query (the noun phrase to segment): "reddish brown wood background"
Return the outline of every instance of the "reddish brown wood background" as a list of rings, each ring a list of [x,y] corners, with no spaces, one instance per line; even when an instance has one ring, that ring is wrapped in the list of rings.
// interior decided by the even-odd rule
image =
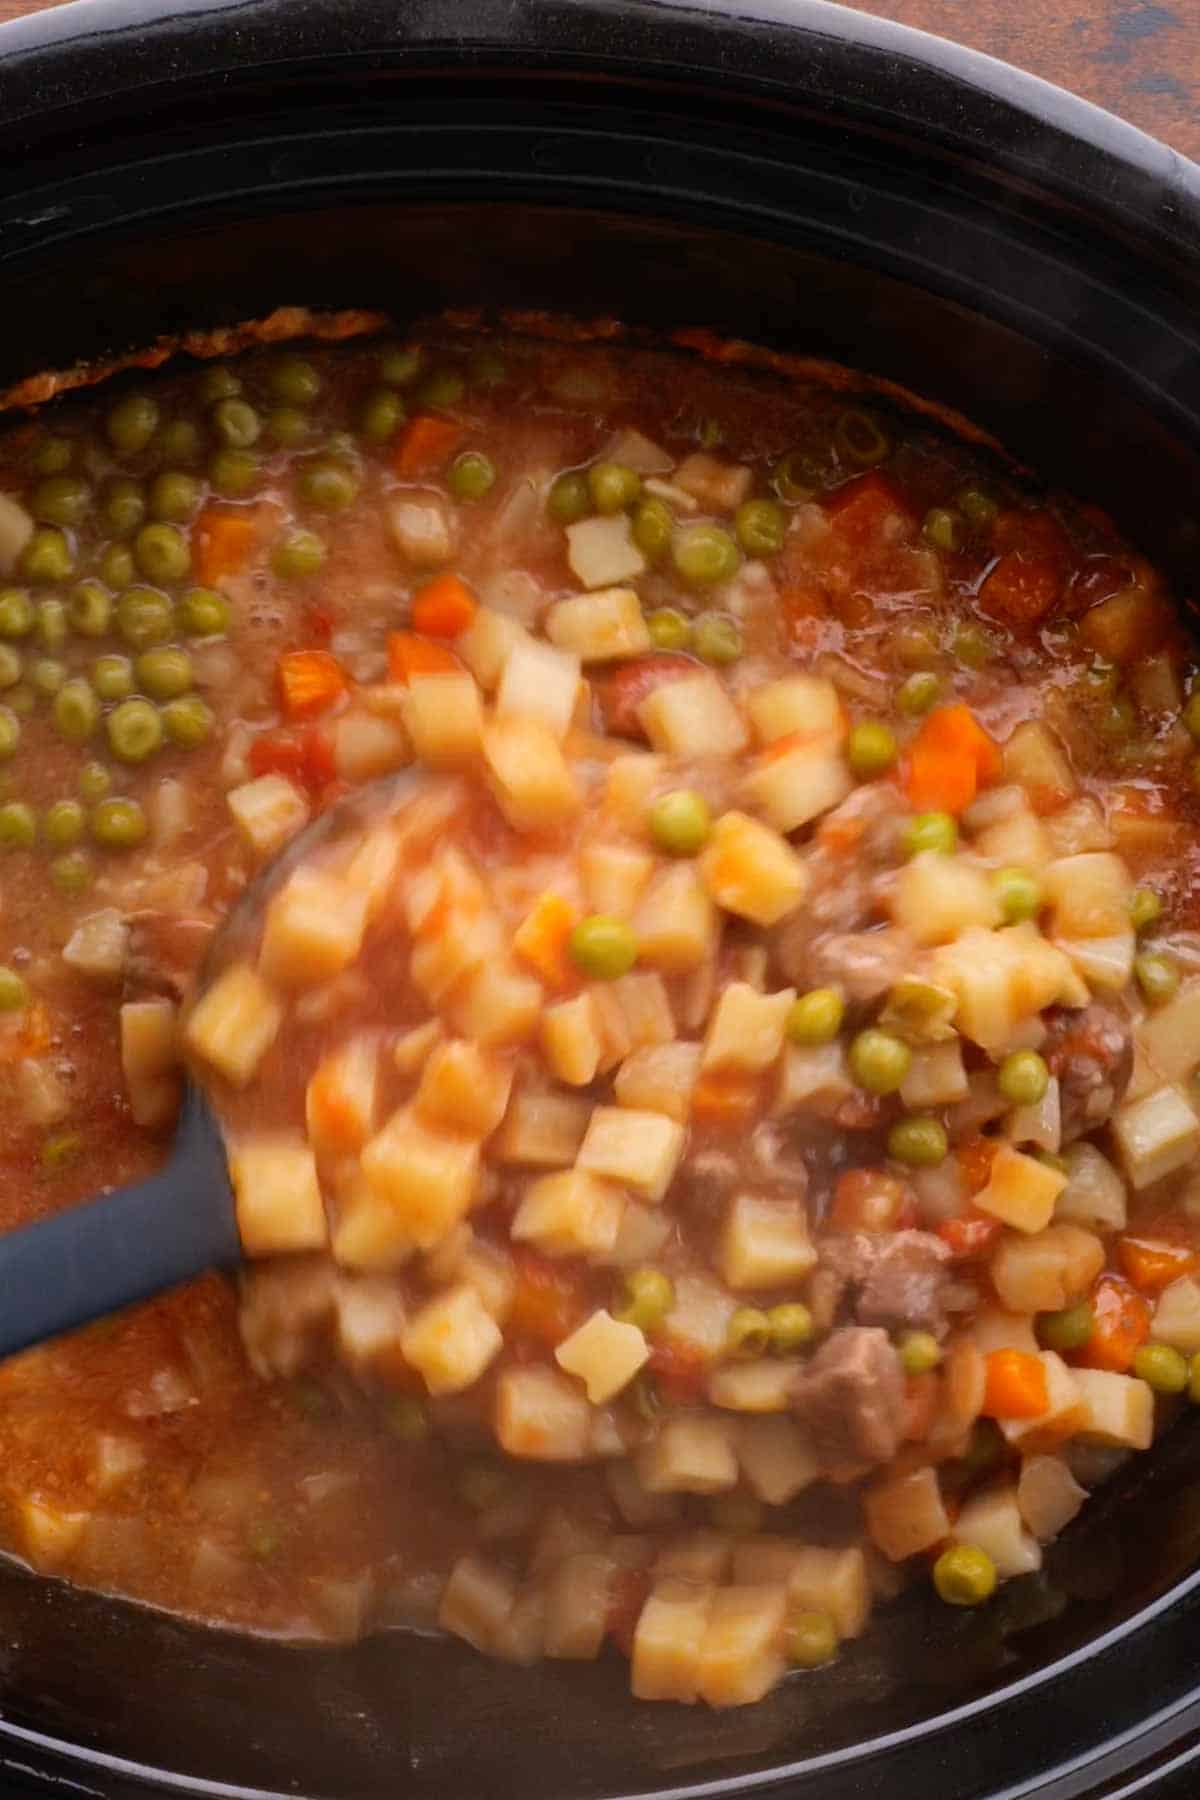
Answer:
[[[1194,157],[1200,158],[1200,0],[874,0],[868,11],[957,40],[1029,69],[1114,111]],[[40,9],[48,0],[0,0],[0,21]]]

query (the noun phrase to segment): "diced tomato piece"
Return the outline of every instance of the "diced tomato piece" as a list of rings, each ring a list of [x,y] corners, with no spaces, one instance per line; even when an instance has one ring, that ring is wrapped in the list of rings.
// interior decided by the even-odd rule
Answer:
[[[316,644],[327,645],[332,636],[335,619],[325,608],[318,606],[311,606],[305,614],[305,635]]]
[[[1151,1309],[1146,1300],[1127,1282],[1117,1275],[1105,1274],[1097,1282],[1091,1297],[1094,1319],[1093,1331],[1087,1343],[1076,1359],[1085,1366],[1124,1373],[1131,1367],[1135,1351],[1150,1337]]]
[[[978,1193],[986,1186],[991,1177],[991,1168],[999,1146],[998,1141],[977,1134],[957,1146],[955,1153],[963,1183],[970,1194]]]
[[[682,1339],[664,1337],[653,1345],[647,1367],[654,1377],[664,1399],[670,1402],[684,1403],[698,1399],[705,1390],[710,1360],[699,1347]]]
[[[698,672],[701,665],[688,655],[676,652],[662,652],[628,661],[597,683],[598,695],[606,729],[615,735],[637,739],[645,736],[637,711],[643,701],[660,686]]]
[[[346,673],[337,659],[327,650],[300,650],[286,653],[279,658],[277,673],[282,709],[286,717],[293,720],[309,719],[326,710],[342,697],[348,686]]]
[[[552,1348],[563,1341],[581,1321],[587,1305],[581,1276],[530,1251],[523,1251],[516,1258],[516,1285],[507,1325],[513,1335],[526,1337]]]
[[[860,551],[873,551],[886,549],[910,537],[915,529],[916,519],[895,482],[875,470],[846,482],[823,502],[832,527],[842,544]]]
[[[332,742],[327,733],[316,728],[305,731],[266,733],[256,738],[248,750],[247,761],[252,774],[258,776],[270,773],[282,774],[314,793],[321,792],[333,779],[335,773]]]
[[[991,616],[1013,626],[1023,626],[1035,623],[1051,612],[1060,598],[1063,584],[1062,566],[1056,558],[1016,551],[1002,555],[982,584],[979,596],[980,606]]]

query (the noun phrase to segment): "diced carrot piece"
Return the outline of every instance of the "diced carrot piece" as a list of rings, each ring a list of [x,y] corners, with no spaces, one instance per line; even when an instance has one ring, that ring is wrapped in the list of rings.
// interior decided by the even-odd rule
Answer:
[[[671,1402],[685,1403],[699,1398],[705,1388],[710,1360],[698,1346],[678,1338],[663,1337],[653,1344],[647,1365],[664,1400]]]
[[[853,479],[837,489],[824,503],[833,530],[843,543],[860,550],[884,549],[912,533],[917,522],[896,484],[886,476],[873,471]]]
[[[828,1222],[832,1230],[839,1232],[888,1232],[898,1229],[902,1215],[911,1198],[911,1192],[905,1183],[881,1167],[847,1169],[837,1180]]]
[[[514,1337],[524,1337],[550,1347],[558,1346],[581,1322],[587,1308],[586,1290],[580,1276],[532,1252],[524,1251],[516,1255],[516,1281],[513,1299],[505,1330]]]
[[[575,972],[568,956],[567,940],[579,917],[578,912],[564,896],[549,890],[539,897],[514,934],[513,947],[548,986],[562,988],[573,985]]]
[[[994,1158],[1000,1146],[998,1140],[976,1135],[966,1140],[957,1147],[955,1153],[962,1179],[967,1191],[972,1194],[980,1192],[989,1182]]]
[[[762,1106],[762,1086],[758,1080],[742,1076],[710,1074],[699,1077],[692,1092],[691,1111],[694,1122],[707,1123],[728,1130],[744,1128],[756,1118]]]
[[[330,737],[318,728],[314,727],[301,733],[275,732],[262,734],[253,741],[247,755],[247,761],[252,774],[256,776],[272,773],[283,774],[314,793],[324,790],[334,778],[333,746]]]
[[[597,690],[606,729],[611,734],[634,739],[644,739],[646,734],[638,716],[639,706],[658,686],[697,673],[701,665],[684,653],[664,652],[641,657],[628,662],[597,683]]]
[[[1049,1403],[1048,1384],[1044,1366],[1037,1354],[1013,1349],[998,1349],[985,1357],[985,1396],[982,1411],[984,1416],[1002,1419],[1037,1418],[1047,1411]]]
[[[973,1212],[969,1214],[944,1220],[937,1226],[937,1234],[947,1246],[955,1260],[968,1260],[980,1257],[990,1250],[1003,1227],[1000,1219],[980,1213]]]
[[[1131,1367],[1135,1352],[1150,1336],[1151,1310],[1146,1300],[1122,1278],[1107,1273],[1098,1279],[1091,1298],[1094,1319],[1093,1332],[1076,1359],[1085,1366],[1123,1373]]]
[[[1200,1255],[1192,1247],[1125,1234],[1116,1241],[1117,1257],[1124,1272],[1132,1284],[1143,1293],[1157,1294],[1174,1280],[1195,1270],[1200,1264]]]
[[[477,609],[477,603],[466,583],[455,574],[444,574],[432,580],[415,595],[412,605],[411,622],[414,631],[435,639],[449,639],[459,636],[470,624]]]
[[[254,549],[258,534],[257,520],[254,513],[245,511],[231,512],[208,508],[197,517],[192,532],[193,567],[197,580],[207,586],[228,575],[238,572],[246,563]]]
[[[302,650],[286,653],[279,658],[277,673],[282,709],[286,717],[292,720],[309,719],[326,710],[343,696],[348,686],[346,673],[334,655],[327,650]]]
[[[979,788],[996,779],[1001,769],[1001,758],[998,746],[964,703],[937,709],[928,716],[910,747],[906,770],[906,792],[914,809],[960,813],[973,801]]]
[[[389,675],[393,681],[405,684],[415,675],[462,672],[463,664],[448,646],[417,635],[411,632],[393,632],[388,636],[387,649]]]
[[[1062,588],[1062,569],[1057,559],[1043,555],[1032,555],[1013,550],[1000,557],[980,588],[979,601],[982,608],[993,617],[1016,626],[1032,624],[1044,617],[1057,604]]]
[[[403,479],[412,480],[441,468],[460,439],[464,428],[456,421],[424,414],[413,417],[400,435],[393,456],[393,471]]]

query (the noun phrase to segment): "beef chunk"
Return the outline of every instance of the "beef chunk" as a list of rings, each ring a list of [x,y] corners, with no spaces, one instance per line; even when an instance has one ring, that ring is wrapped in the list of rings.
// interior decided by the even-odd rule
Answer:
[[[949,1253],[946,1245],[934,1235],[916,1229],[876,1234],[863,1232],[827,1239],[822,1250],[822,1260],[854,1294],[854,1313],[861,1324],[927,1330],[940,1337],[947,1331],[946,1305]]]
[[[915,946],[908,934],[896,928],[888,927],[879,930],[836,934],[816,940],[812,946],[808,961],[809,980],[816,985],[834,985],[842,988],[852,1003],[869,1004],[882,998],[913,965]]]
[[[129,915],[130,949],[126,966],[126,987],[133,998],[146,994],[169,996],[178,1002],[187,992],[208,948],[214,929],[213,920],[169,912],[148,910]]]
[[[1047,1017],[1048,1034],[1042,1053],[1052,1074],[1059,1079],[1063,1144],[1067,1143],[1095,1129],[1107,1119],[1121,1101],[1130,1080],[1133,1061],[1132,1029],[1126,1016],[1110,1004],[1095,1002],[1078,1011],[1059,1010]]]
[[[817,1453],[827,1464],[885,1463],[896,1454],[901,1438],[905,1384],[899,1357],[884,1330],[853,1325],[834,1332],[799,1375],[793,1390],[793,1409],[810,1434]]]

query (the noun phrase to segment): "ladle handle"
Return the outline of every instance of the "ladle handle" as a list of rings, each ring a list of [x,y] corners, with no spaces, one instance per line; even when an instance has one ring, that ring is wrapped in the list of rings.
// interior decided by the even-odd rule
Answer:
[[[202,1096],[188,1086],[169,1162],[150,1178],[35,1224],[0,1236],[0,1357],[10,1354],[177,1285],[213,1267],[230,1267],[241,1259],[232,1196],[221,1138]]]

